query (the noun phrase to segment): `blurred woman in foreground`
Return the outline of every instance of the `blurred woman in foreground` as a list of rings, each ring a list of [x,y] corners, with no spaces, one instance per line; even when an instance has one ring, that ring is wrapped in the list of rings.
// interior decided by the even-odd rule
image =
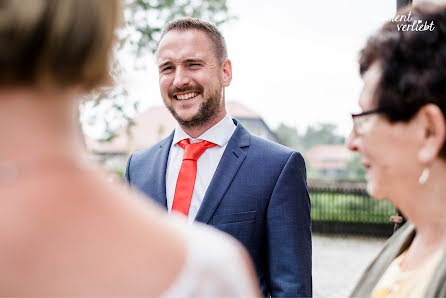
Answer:
[[[76,130],[75,110],[80,96],[91,90],[109,82],[109,67],[115,31],[120,15],[118,0],[3,0],[0,4],[0,241],[0,296],[98,295],[103,296],[129,296],[133,295],[182,297],[187,296],[255,296],[258,292],[247,256],[239,246],[225,236],[201,226],[191,227],[173,218],[166,219],[158,209],[136,195],[107,183],[102,174],[92,169],[85,158]]]
[[[377,257],[366,270],[352,293],[352,297],[446,297],[446,148],[445,144],[446,126],[446,7],[425,3],[412,8],[410,19],[386,23],[379,32],[370,38],[360,56],[360,71],[365,83],[359,101],[363,113],[353,115],[354,126],[347,142],[349,149],[360,152],[362,164],[367,168],[368,192],[377,199],[387,199],[400,209],[408,221],[386,244]],[[434,30],[419,31],[402,29],[403,25],[426,23],[430,25],[433,20]],[[408,17],[409,9],[397,13]]]

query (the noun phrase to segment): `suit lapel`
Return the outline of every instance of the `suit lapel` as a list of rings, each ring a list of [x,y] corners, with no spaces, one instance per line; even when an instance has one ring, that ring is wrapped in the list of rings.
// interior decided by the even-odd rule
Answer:
[[[172,132],[170,136],[163,141],[163,142],[159,144],[159,155],[154,164],[154,169],[160,169],[157,171],[155,171],[155,183],[149,187],[156,187],[156,193],[158,194],[154,199],[167,209],[166,185],[166,174],[168,158],[172,141],[173,141],[174,132]]]
[[[197,214],[195,220],[204,223],[208,223],[234,178],[246,157],[247,152],[246,148],[249,147],[250,135],[246,129],[234,120],[237,127],[229,141],[220,161],[215,173],[207,190],[204,198]]]

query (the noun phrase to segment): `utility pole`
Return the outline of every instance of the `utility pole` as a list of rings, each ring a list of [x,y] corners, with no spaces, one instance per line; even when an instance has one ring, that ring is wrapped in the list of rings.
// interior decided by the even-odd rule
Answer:
[[[394,223],[394,232],[396,232],[406,221],[406,220],[402,214],[398,209],[396,209],[396,213],[395,215],[390,217],[390,222]],[[412,4],[412,0],[397,0],[397,11],[401,8],[409,4]]]
[[[412,3],[412,0],[396,0],[397,4],[397,10],[398,10],[403,7],[407,5]]]

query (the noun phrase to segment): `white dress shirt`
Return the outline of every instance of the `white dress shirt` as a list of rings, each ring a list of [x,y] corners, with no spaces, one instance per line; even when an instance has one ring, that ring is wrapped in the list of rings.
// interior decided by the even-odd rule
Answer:
[[[188,216],[188,222],[192,223],[197,214],[208,187],[212,179],[229,140],[234,132],[236,127],[228,113],[223,119],[196,139],[192,138],[177,124],[169,154],[167,165],[166,178],[166,185],[167,207],[170,214],[174,198],[176,184],[183,158],[184,149],[177,143],[184,139],[189,139],[190,143],[197,143],[205,140],[217,144],[216,146],[209,148],[200,156],[197,162],[197,173]]]

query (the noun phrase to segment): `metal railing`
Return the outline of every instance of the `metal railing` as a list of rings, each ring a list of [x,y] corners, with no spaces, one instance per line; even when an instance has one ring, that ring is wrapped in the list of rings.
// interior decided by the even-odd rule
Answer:
[[[367,236],[374,236],[387,237],[393,234],[393,223],[390,222],[390,216],[395,214],[395,207],[387,201],[379,201],[375,200],[368,195],[366,191],[366,186],[364,182],[339,181],[318,181],[312,180],[308,184],[312,207],[311,214],[314,233],[315,232],[341,234],[351,234]]]

